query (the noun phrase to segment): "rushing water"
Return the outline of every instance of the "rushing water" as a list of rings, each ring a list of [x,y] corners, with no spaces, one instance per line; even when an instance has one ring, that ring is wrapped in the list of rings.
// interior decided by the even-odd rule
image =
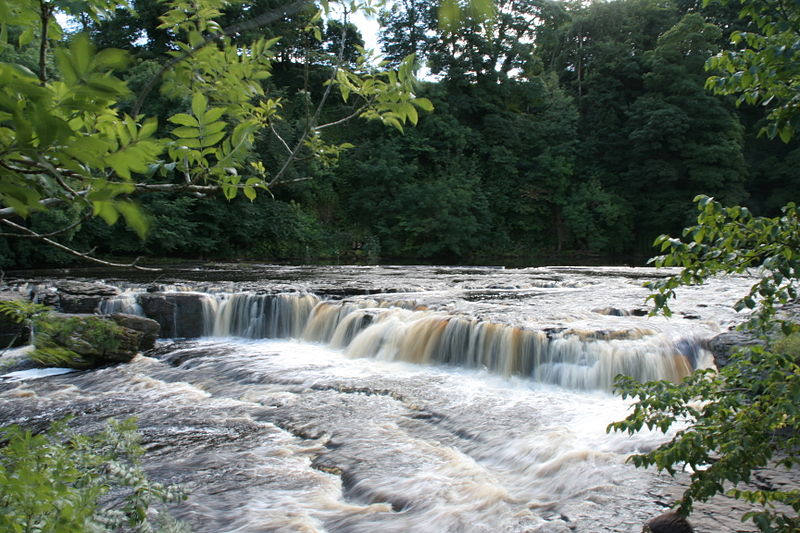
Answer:
[[[615,374],[622,371],[647,379],[678,379],[693,367],[710,363],[701,342],[736,320],[729,304],[742,292],[747,280],[729,279],[682,291],[674,319],[643,316],[644,281],[655,274],[645,269],[525,269],[343,268],[311,269],[271,267],[238,282],[162,280],[158,289],[169,293],[195,291],[202,302],[203,339],[169,340],[127,365],[0,384],[0,421],[38,426],[72,412],[82,429],[93,430],[109,417],[137,416],[147,450],[146,466],[155,479],[186,484],[192,495],[173,511],[196,531],[477,532],[638,532],[643,522],[664,510],[664,478],[624,463],[630,453],[652,448],[665,437],[647,432],[632,437],[604,433],[608,423],[625,417],[627,404],[608,392]],[[144,285],[109,279],[129,290],[103,305],[105,310],[140,313]]]

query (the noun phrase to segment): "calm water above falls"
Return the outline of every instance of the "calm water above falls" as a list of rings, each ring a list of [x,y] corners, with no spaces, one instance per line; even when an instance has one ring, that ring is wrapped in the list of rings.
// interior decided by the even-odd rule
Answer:
[[[671,320],[630,315],[643,307],[642,281],[653,273],[643,269],[573,269],[293,268],[271,267],[238,282],[165,280],[164,290],[189,289],[205,293],[208,303],[205,339],[163,341],[157,350],[122,366],[0,385],[0,421],[35,424],[73,412],[83,429],[93,430],[107,417],[137,416],[148,448],[147,466],[156,478],[188,484],[191,499],[174,511],[197,531],[490,532],[639,531],[644,520],[662,512],[664,479],[623,463],[629,453],[655,446],[664,436],[646,433],[632,437],[605,434],[605,425],[624,416],[627,405],[607,392],[606,375],[617,363],[646,372],[682,372],[673,361],[702,364],[707,357],[698,344],[736,319],[729,304],[744,291],[746,280],[730,279],[683,291]],[[230,335],[294,337],[301,340],[244,339]],[[131,283],[126,305],[133,306],[139,286]],[[329,295],[352,295],[332,302]]]

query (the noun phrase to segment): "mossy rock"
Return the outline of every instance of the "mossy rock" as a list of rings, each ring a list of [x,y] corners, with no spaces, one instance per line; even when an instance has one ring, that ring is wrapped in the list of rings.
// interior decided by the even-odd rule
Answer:
[[[36,349],[29,357],[43,365],[81,369],[87,369],[120,362],[129,362],[138,352],[143,333],[119,325],[113,321],[95,316],[76,316],[53,314],[37,320],[34,326],[34,345]]]

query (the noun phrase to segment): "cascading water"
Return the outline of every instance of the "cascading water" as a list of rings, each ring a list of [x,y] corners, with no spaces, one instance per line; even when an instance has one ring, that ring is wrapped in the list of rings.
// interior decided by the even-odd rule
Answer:
[[[654,331],[637,329],[608,332],[592,332],[571,330],[546,332],[524,327],[501,324],[426,310],[411,310],[413,303],[401,306],[373,301],[349,302],[323,300],[312,294],[289,293],[285,294],[219,293],[200,295],[205,335],[212,337],[242,337],[250,339],[276,339],[293,338],[343,349],[348,357],[370,357],[385,361],[399,361],[429,365],[443,364],[468,368],[485,369],[504,376],[526,376],[536,381],[580,390],[611,389],[617,374],[629,375],[641,381],[663,379],[678,381],[694,370],[700,352],[700,364],[707,365],[709,358],[693,338],[682,338],[676,341]],[[131,292],[104,303],[103,309],[120,309],[141,314],[141,306],[137,305]],[[179,310],[175,307],[176,321],[180,321]]]
[[[241,293],[216,295],[215,304],[209,305],[205,312],[206,324],[214,326],[205,329],[208,335],[220,337],[236,336],[254,339],[275,338],[288,338],[297,337],[305,325],[312,310],[319,300],[313,295],[280,294],[276,295],[265,295]]]
[[[144,316],[144,312],[138,301],[138,291],[127,290],[113,297],[101,301],[98,309],[100,314],[110,314],[119,313]]]
[[[83,431],[95,431],[104,418],[137,416],[142,433],[146,468],[157,481],[186,483],[190,498],[172,511],[199,533],[275,531],[337,532],[602,533],[641,531],[641,523],[664,510],[671,481],[625,463],[628,454],[651,448],[665,439],[660,433],[606,434],[606,425],[625,416],[628,404],[607,393],[617,372],[645,379],[678,379],[694,367],[709,363],[699,341],[730,323],[732,312],[726,306],[745,285],[733,279],[709,288],[687,288],[671,320],[644,317],[638,309],[645,295],[637,277],[650,271],[582,273],[570,270],[390,269],[303,269],[270,267],[280,286],[274,290],[268,283],[164,286],[152,294],[138,288],[102,303],[102,311],[148,314],[163,322],[166,334],[198,338],[163,340],[158,348],[126,365],[20,382],[0,381],[0,422],[34,425],[75,413],[73,424]],[[385,288],[383,296],[370,295],[360,280],[368,274],[370,287]],[[339,301],[323,295],[349,292],[353,295]]]

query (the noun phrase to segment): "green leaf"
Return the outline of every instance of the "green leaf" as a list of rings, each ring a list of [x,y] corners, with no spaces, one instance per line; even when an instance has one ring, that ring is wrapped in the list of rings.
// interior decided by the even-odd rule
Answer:
[[[117,203],[117,208],[122,214],[128,226],[136,232],[140,239],[145,239],[149,230],[149,221],[139,206],[131,202],[122,201]]]
[[[170,122],[181,125],[195,128],[199,127],[199,123],[197,119],[190,115],[183,113],[179,113],[168,118]]]
[[[191,105],[192,111],[197,119],[201,124],[205,122],[204,118],[207,107],[207,99],[204,94],[200,92],[196,92],[193,96]]]
[[[428,112],[432,112],[434,109],[434,107],[430,100],[426,98],[415,98],[412,103],[424,111]]]
[[[178,127],[173,129],[171,133],[177,137],[184,138],[195,138],[199,137],[201,132],[199,128],[191,127]]]
[[[92,203],[94,216],[100,216],[109,225],[114,225],[117,221],[119,217],[119,213],[115,207],[114,202],[110,201],[97,201]]]
[[[33,40],[34,36],[34,26],[30,26],[22,32],[19,37],[18,41],[19,47],[24,47],[28,45]]]

